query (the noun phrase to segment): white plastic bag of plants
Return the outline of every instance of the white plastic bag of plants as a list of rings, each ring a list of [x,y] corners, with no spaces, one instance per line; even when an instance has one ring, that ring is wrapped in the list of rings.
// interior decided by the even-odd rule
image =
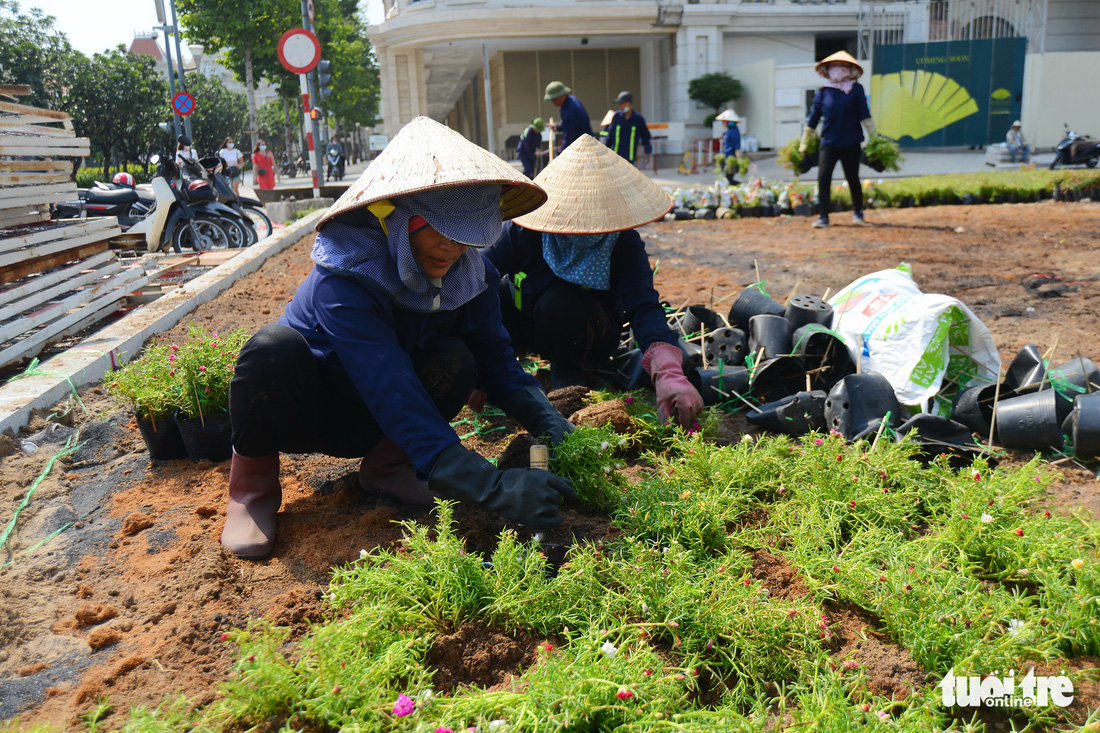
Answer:
[[[946,295],[922,293],[913,280],[908,265],[903,263],[900,267],[868,274],[852,282],[830,300],[834,310],[832,327],[845,339],[854,360],[860,360],[862,371],[881,373],[891,383],[900,402],[927,412],[950,417],[951,399],[955,392],[971,384],[990,384],[999,377],[1000,357],[989,331],[967,306],[957,299]]]

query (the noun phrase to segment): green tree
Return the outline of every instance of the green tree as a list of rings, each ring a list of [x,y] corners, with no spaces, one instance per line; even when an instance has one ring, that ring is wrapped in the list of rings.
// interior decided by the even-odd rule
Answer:
[[[357,11],[354,0],[319,0],[317,26],[324,57],[333,62],[333,95],[326,103],[326,111],[335,118],[338,131],[358,124],[375,125],[380,91],[377,66],[374,61],[373,51],[367,39],[365,26]]]
[[[249,123],[249,112],[245,95],[228,90],[219,77],[194,73],[187,76],[188,91],[195,96],[196,102],[195,112],[191,115],[191,124],[195,149],[201,153],[219,149],[224,139],[229,136],[239,139]]]
[[[89,58],[77,53],[64,106],[72,115],[77,133],[90,139],[93,154],[102,160],[107,178],[114,166],[128,161],[145,163],[150,152],[156,148],[163,135],[156,125],[168,115],[167,85],[150,58],[129,54],[122,45],[110,51],[96,54]]]
[[[189,40],[206,45],[209,49],[223,49],[222,59],[246,85],[248,128],[251,138],[250,150],[255,147],[259,129],[258,112],[255,100],[255,83],[257,75],[270,77],[277,60],[277,42],[284,31],[301,23],[299,4],[290,0],[176,0],[180,22]]]
[[[708,118],[707,125],[719,113],[725,104],[738,100],[744,94],[744,88],[739,80],[725,72],[713,72],[694,79],[689,82],[688,95],[690,99],[713,108],[715,113]]]
[[[33,8],[27,13],[22,13],[16,0],[0,0],[0,84],[25,84],[31,86],[31,94],[21,98],[19,102],[32,106],[56,110],[65,110],[66,88],[79,54],[73,51],[66,36],[54,28],[55,18],[44,14],[40,9]]]

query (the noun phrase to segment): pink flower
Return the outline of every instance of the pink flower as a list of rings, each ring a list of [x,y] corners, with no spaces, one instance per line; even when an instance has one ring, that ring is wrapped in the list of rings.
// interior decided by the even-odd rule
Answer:
[[[392,711],[394,716],[401,717],[412,713],[415,707],[415,702],[410,698],[404,694],[400,694],[393,707]]]
[[[207,370],[206,366],[200,366],[199,369],[200,372],[204,372]]]
[[[630,395],[627,395],[624,400],[625,404],[630,404],[635,401],[634,397]]]
[[[453,729],[446,727],[438,727],[434,729],[433,733],[454,733]]]
[[[964,512],[961,515],[963,519],[968,519],[970,518],[968,514]]]
[[[821,445],[825,442],[821,439],[816,439],[813,441],[815,445]]]
[[[172,362],[176,360],[176,358],[175,354],[171,354],[168,359],[171,363]]]
[[[172,351],[178,351],[180,347],[178,345],[174,344],[172,344],[170,348],[171,348]]]
[[[634,693],[629,690],[625,688],[620,688],[616,694],[616,697],[621,700],[626,700],[634,697]]]

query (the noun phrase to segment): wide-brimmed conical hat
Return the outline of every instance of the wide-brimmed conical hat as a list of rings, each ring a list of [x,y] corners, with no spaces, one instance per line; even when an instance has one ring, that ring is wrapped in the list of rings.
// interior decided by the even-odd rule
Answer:
[[[534,212],[516,218],[516,223],[530,230],[560,234],[587,234],[608,233],[636,228],[660,218],[672,208],[673,202],[667,193],[629,162],[591,136],[582,135],[548,165],[534,180],[549,194],[548,202]]]
[[[858,72],[857,76],[861,76],[864,72],[862,65],[852,56],[845,51],[839,51],[821,60],[816,64],[815,69],[819,75],[824,75],[824,66],[833,62],[845,62],[855,67]]]
[[[715,117],[715,121],[736,122],[740,122],[743,118],[738,115],[732,108],[728,108]]]
[[[322,217],[317,226],[318,230],[336,216],[396,196],[456,186],[498,184],[502,186],[501,206],[503,219],[507,220],[531,211],[546,201],[547,195],[541,188],[498,157],[466,139],[459,133],[427,117],[420,116],[414,119],[401,129],[359,177]]]

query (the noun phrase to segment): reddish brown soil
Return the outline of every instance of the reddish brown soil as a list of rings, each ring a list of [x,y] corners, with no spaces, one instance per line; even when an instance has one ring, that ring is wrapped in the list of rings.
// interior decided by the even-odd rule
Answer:
[[[81,391],[88,413],[72,403],[57,406],[50,421],[62,425],[34,455],[25,455],[10,437],[0,437],[0,516],[6,524],[38,475],[76,427],[85,446],[56,465],[38,487],[0,556],[0,651],[0,720],[18,714],[22,721],[68,727],[102,695],[109,695],[119,711],[133,704],[155,704],[177,691],[201,704],[214,699],[216,682],[228,674],[235,650],[217,639],[223,631],[262,617],[292,628],[295,639],[326,614],[320,599],[331,568],[356,557],[361,549],[391,546],[402,534],[394,521],[428,516],[360,491],[354,474],[358,461],[311,455],[283,455],[279,543],[270,559],[249,563],[225,554],[220,546],[229,463],[149,462],[132,418],[114,407],[97,387]],[[811,230],[808,218],[659,223],[643,229],[652,259],[661,261],[656,281],[662,297],[676,305],[703,303],[723,312],[740,288],[762,279],[771,294],[835,292],[862,274],[908,261],[922,289],[956,296],[969,305],[991,330],[1006,363],[1026,343],[1054,349],[1054,363],[1078,353],[1100,359],[1098,307],[1100,204],[1040,204],[871,211],[868,226]],[[252,331],[276,319],[310,267],[308,238],[194,313],[190,320],[217,332],[239,327]],[[536,640],[478,627],[463,627],[435,644],[440,686],[501,684],[529,663]],[[924,679],[907,654],[876,628],[876,620],[856,608],[829,608],[838,662],[853,660],[875,690],[899,696]],[[1091,470],[1067,462],[1049,503],[1064,510],[1082,506],[1100,515],[1100,486]],[[600,541],[615,535],[605,515],[569,509],[551,542]],[[795,572],[772,555],[757,553],[753,570],[775,596],[790,597],[806,593]],[[504,522],[480,511],[458,511],[459,528],[472,551],[490,551]],[[472,438],[467,444],[502,461],[513,431],[507,428]],[[734,441],[747,426],[736,416],[722,425],[723,438]],[[157,338],[175,343],[186,339],[186,323]],[[576,394],[560,396],[566,413],[582,405]],[[76,523],[36,550],[32,545],[70,522]],[[43,414],[25,432],[41,431],[49,413]],[[517,446],[511,458],[521,466],[527,447]]]

